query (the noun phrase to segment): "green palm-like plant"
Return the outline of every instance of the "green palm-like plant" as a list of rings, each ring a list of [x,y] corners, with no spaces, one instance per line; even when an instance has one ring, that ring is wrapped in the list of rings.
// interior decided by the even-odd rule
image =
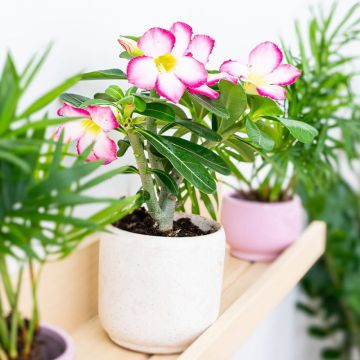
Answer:
[[[0,80],[0,274],[2,282],[0,297],[0,359],[27,358],[31,352],[33,340],[39,325],[40,319],[37,298],[37,290],[43,265],[48,261],[58,259],[70,254],[84,236],[103,227],[135,209],[138,204],[139,195],[117,200],[93,197],[84,193],[108,178],[120,173],[127,172],[128,168],[124,167],[101,175],[94,176],[93,172],[103,164],[99,161],[90,163],[84,161],[91,148],[77,159],[67,152],[67,145],[63,145],[61,141],[46,140],[46,130],[49,125],[57,124],[59,120],[49,118],[46,113],[40,114],[44,107],[79,80],[81,75],[73,76],[40,97],[24,110],[20,111],[19,103],[28,87],[46,59],[48,49],[39,59],[33,58],[22,73],[18,73],[10,53],[7,57]],[[33,303],[32,316],[26,322],[19,307],[19,299],[26,269],[28,269],[31,283]],[[86,220],[74,214],[74,208],[79,205],[102,203],[104,208]],[[19,269],[16,281],[11,280],[9,268],[9,260],[10,256],[17,261]],[[20,349],[17,344],[24,344]],[[73,117],[64,120],[71,121]]]

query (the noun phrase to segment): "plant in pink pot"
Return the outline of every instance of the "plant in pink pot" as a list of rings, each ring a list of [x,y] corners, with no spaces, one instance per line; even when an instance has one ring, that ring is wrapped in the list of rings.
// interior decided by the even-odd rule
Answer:
[[[286,96],[286,87],[296,82],[301,72],[296,66],[286,63],[282,52],[277,45],[271,42],[265,42],[260,44],[251,51],[246,65],[241,62],[230,60],[221,65],[220,71],[238,79],[246,92],[246,110],[234,122],[233,127],[237,127],[237,132],[230,137],[218,150],[231,169],[233,175],[241,185],[233,187],[234,191],[225,194],[222,202],[221,219],[233,255],[240,258],[256,261],[270,261],[280,254],[283,250],[296,240],[302,230],[304,218],[301,202],[295,191],[299,176],[306,176],[306,164],[302,163],[300,154],[304,147],[315,141],[318,131],[302,119],[294,119],[289,116],[289,100]],[[249,169],[240,170],[239,163],[245,161],[250,162]]]

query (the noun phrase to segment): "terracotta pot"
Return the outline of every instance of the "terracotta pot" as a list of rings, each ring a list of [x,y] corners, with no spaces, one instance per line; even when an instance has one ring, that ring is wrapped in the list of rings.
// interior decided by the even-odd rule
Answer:
[[[110,227],[112,233],[103,233],[100,241],[99,294],[99,314],[102,325],[112,340],[119,345],[133,350],[150,353],[175,353],[183,350],[208,327],[215,321],[219,313],[225,251],[225,234],[220,224],[199,216],[189,216],[195,224],[204,230],[215,228],[216,232],[204,236],[174,238],[137,234]],[[177,218],[188,216],[179,213]]]
[[[75,347],[73,339],[64,331],[58,328],[48,324],[42,324],[40,328],[37,336],[37,340],[43,344],[41,350],[43,359],[54,360],[75,360]]]
[[[260,202],[238,199],[233,192],[223,197],[221,216],[221,223],[223,224],[226,234],[226,239],[230,246],[231,254],[237,258],[255,261],[271,261],[296,240],[302,231],[304,224],[304,213],[300,199],[297,195],[290,201],[271,203]]]

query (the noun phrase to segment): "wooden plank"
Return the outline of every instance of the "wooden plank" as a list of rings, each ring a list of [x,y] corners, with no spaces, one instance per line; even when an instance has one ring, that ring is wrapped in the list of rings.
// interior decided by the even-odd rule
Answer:
[[[307,271],[324,250],[325,238],[325,223],[315,222],[309,226],[297,242],[272,263],[252,263],[234,258],[227,254],[225,267],[221,308],[221,317],[181,355],[147,355],[126,350],[114,344],[103,331],[97,317],[97,308],[98,236],[94,235],[85,241],[78,250],[68,258],[60,262],[47,265],[44,271],[39,294],[43,320],[62,327],[74,335],[77,346],[77,359],[82,360],[94,359],[119,360],[142,360],[150,358],[154,360],[207,360],[230,359],[243,342],[252,332],[260,321],[276,306]],[[29,293],[27,289],[21,301],[28,309],[31,304]]]
[[[254,278],[254,282],[233,304],[223,315],[180,356],[178,360],[207,360],[230,359],[245,339],[253,332],[257,325],[286,295],[296,284],[323,252],[325,247],[326,229],[325,224],[321,222],[315,222],[310,225],[297,242],[284,252],[277,260],[270,264],[268,268],[259,279]]]
[[[104,359],[108,360],[112,359],[131,360],[140,360],[149,359],[148,355],[143,354],[124,349],[116,345],[111,341],[102,328],[97,316],[78,329],[74,335],[76,346],[76,358],[80,360],[88,360],[92,359],[100,360]]]

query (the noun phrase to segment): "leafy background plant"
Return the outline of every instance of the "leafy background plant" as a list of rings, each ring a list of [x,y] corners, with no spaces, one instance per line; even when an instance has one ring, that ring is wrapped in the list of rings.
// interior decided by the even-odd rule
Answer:
[[[316,127],[320,134],[317,142],[309,145],[300,145],[289,153],[300,181],[298,190],[310,220],[319,219],[326,221],[328,228],[328,235],[326,252],[322,259],[313,267],[301,284],[310,301],[297,304],[299,308],[315,320],[308,330],[310,335],[323,340],[329,339],[333,346],[324,346],[321,356],[325,359],[356,359],[360,354],[360,309],[359,305],[360,293],[360,229],[359,225],[360,213],[360,195],[345,180],[343,173],[345,166],[354,172],[354,160],[359,160],[360,128],[360,98],[353,86],[354,79],[360,74],[356,68],[359,63],[358,54],[349,54],[349,48],[359,47],[360,37],[359,3],[355,3],[341,18],[337,17],[338,6],[335,2],[328,11],[319,8],[312,13],[307,30],[303,30],[297,22],[295,27],[298,43],[299,57],[293,56],[291,51],[287,50],[287,59],[301,68],[305,75],[289,88],[288,113]]]
[[[87,149],[83,156],[76,158],[70,155],[66,146],[61,141],[56,143],[46,135],[47,127],[59,123],[59,119],[50,119],[43,109],[63,92],[87,74],[73,76],[38,98],[22,111],[19,103],[45,61],[49,49],[39,57],[33,57],[22,72],[18,71],[11,55],[7,55],[0,80],[0,267],[0,277],[3,285],[0,295],[0,359],[27,358],[31,351],[34,338],[40,324],[40,312],[37,299],[37,290],[43,266],[49,261],[63,258],[73,251],[83,237],[94,231],[104,229],[104,226],[115,221],[136,208],[142,202],[140,195],[122,199],[113,199],[90,196],[84,193],[110,177],[130,170],[126,167],[99,176],[93,173],[101,166],[101,162],[84,162],[91,148]],[[31,284],[33,304],[32,312],[29,322],[25,321],[19,302],[20,295],[25,279],[24,272],[28,272]],[[74,207],[81,205],[98,204],[102,203],[102,209],[87,219],[74,215]],[[16,281],[12,281],[9,266],[10,258],[17,262],[19,270]],[[60,121],[70,121],[74,118],[67,118]]]

